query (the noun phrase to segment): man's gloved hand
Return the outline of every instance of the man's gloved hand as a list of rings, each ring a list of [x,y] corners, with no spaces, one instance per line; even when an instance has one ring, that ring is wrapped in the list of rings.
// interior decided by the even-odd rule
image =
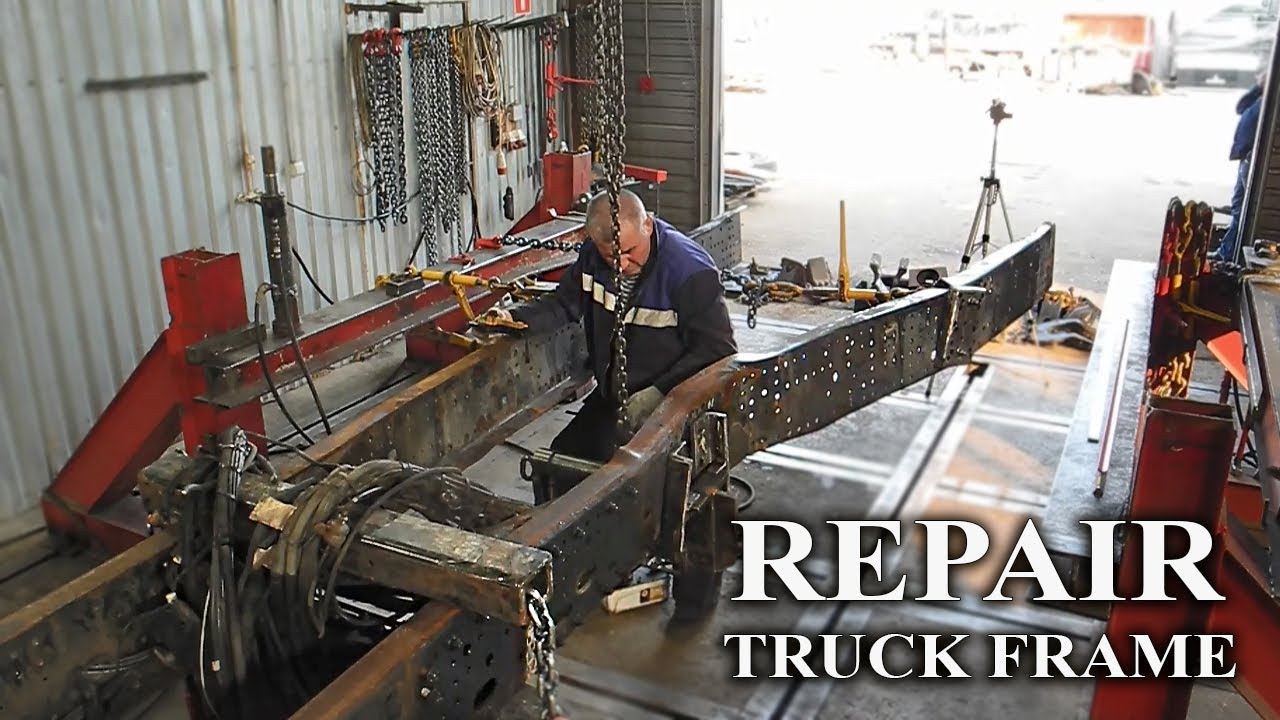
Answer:
[[[473,327],[492,332],[504,332],[509,333],[523,331],[528,327],[524,323],[514,320],[512,313],[506,309],[494,306],[479,316],[471,323]]]
[[[650,386],[630,396],[626,405],[627,417],[631,434],[635,434],[661,403],[664,395],[656,387]]]
[[[512,321],[513,317],[510,311],[501,307],[495,306],[486,311],[482,316],[508,321]]]

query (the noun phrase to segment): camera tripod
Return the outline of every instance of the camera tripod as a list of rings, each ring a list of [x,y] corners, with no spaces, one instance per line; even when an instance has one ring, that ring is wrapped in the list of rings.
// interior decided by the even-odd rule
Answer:
[[[982,190],[962,256],[960,269],[965,270],[972,259],[978,239],[978,231],[980,220],[982,225],[981,244],[982,257],[987,257],[990,240],[991,215],[993,207],[998,203],[1004,219],[1010,242],[1014,240],[1010,221],[1001,190],[1001,182],[996,174],[996,165],[999,122],[1014,117],[1005,111],[1005,104],[998,99],[993,101],[987,112],[994,123],[990,170],[988,176],[982,178]]]

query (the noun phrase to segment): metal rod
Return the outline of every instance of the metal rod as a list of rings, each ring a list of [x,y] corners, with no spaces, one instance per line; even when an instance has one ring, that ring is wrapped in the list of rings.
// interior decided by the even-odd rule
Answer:
[[[261,202],[268,270],[270,280],[273,311],[273,334],[278,337],[292,337],[298,332],[300,320],[297,299],[297,290],[287,218],[285,199],[279,189],[274,150],[273,146],[262,146],[264,189]]]
[[[1091,443],[1098,443],[1102,437],[1108,415],[1109,402],[1100,398],[1095,404],[1088,429],[1087,440]],[[1114,368],[1119,365],[1127,338],[1128,320],[1121,328],[1121,334],[1118,341],[1109,337],[1107,345],[1108,355],[1107,368]],[[1119,348],[1121,355],[1115,355],[1116,348]]]
[[[851,299],[849,291],[850,287],[850,277],[847,252],[846,207],[845,200],[840,200],[839,207],[839,288],[842,302],[847,302]]]
[[[1120,354],[1112,390],[1111,401],[1107,419],[1106,431],[1103,440],[1094,492],[1095,497],[1100,497],[1103,493],[1104,485],[1109,469],[1115,436],[1118,426],[1117,418],[1120,410],[1120,402],[1124,377],[1127,366],[1127,356],[1129,341],[1129,321],[1126,319]]]

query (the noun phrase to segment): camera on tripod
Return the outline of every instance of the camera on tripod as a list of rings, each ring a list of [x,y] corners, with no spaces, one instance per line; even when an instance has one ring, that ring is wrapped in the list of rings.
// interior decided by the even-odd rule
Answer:
[[[1014,116],[1005,110],[1006,106],[1004,102],[998,99],[993,99],[991,106],[988,110],[988,114],[992,119],[994,123],[998,125],[1003,120],[1010,119]]]
[[[966,269],[973,257],[975,249],[980,245],[982,257],[987,257],[990,241],[991,209],[998,203],[1011,243],[1014,239],[1011,225],[1003,199],[1000,181],[996,174],[996,162],[999,125],[1001,121],[1013,118],[1012,114],[1007,112],[1005,103],[999,99],[994,99],[987,112],[993,121],[993,134],[989,174],[982,179],[982,192],[973,220],[961,260],[960,270]],[[982,234],[979,239],[979,228]]]

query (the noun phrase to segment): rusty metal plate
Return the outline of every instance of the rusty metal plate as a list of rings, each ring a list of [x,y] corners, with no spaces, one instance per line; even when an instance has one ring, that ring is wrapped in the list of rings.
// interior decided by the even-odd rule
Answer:
[[[160,644],[180,662],[188,660],[198,628],[187,625],[163,600],[166,588],[161,567],[175,541],[163,532],[153,536],[17,612],[0,619],[0,715],[7,718],[38,718],[126,714],[134,704],[146,701],[146,693],[177,678],[149,649]],[[166,637],[156,637],[155,628],[163,628]],[[120,663],[120,658],[134,658],[129,664]],[[161,622],[154,621],[158,614],[165,615]]]
[[[779,353],[738,358],[746,376],[732,385],[717,407],[729,415],[731,430],[730,454],[733,462],[776,443],[814,431],[889,394],[931,376],[946,367],[967,362],[972,354],[1034,305],[1051,284],[1055,227],[1046,223],[1027,239],[1003,248],[983,262],[950,279],[951,289],[926,289],[899,301],[879,306],[807,332]],[[984,294],[966,292],[965,288],[983,288]]]
[[[342,569],[385,587],[401,589],[424,597],[432,597],[502,621],[522,626],[528,622],[526,601],[528,590],[535,589],[545,594],[551,591],[551,557],[548,552],[418,518],[408,514],[389,516],[386,524],[369,528],[351,548]]]

